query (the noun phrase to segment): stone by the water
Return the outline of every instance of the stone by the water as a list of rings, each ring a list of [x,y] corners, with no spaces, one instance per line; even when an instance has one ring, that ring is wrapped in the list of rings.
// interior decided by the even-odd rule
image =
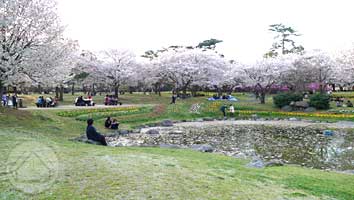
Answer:
[[[166,127],[168,127],[173,126],[173,122],[170,120],[165,120],[161,122],[161,126]]]
[[[200,144],[195,144],[190,147],[194,150],[195,150],[203,152],[213,152],[214,148],[210,145],[206,144],[198,145]]]

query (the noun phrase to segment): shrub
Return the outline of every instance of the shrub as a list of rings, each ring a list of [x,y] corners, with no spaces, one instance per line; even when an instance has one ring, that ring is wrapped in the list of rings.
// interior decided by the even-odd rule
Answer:
[[[284,106],[288,105],[293,101],[302,101],[303,99],[302,95],[301,94],[291,93],[279,93],[273,97],[273,102],[276,107],[281,108]]]
[[[317,109],[329,109],[330,105],[330,96],[326,94],[317,93],[317,94],[312,95],[310,98],[310,103],[309,103],[311,107],[315,107]]]

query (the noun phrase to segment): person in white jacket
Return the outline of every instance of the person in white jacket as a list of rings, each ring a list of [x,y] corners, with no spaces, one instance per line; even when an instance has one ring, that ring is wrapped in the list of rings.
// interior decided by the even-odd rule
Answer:
[[[231,115],[231,117],[234,117],[235,109],[233,105],[231,104],[230,103],[229,110],[229,111]]]

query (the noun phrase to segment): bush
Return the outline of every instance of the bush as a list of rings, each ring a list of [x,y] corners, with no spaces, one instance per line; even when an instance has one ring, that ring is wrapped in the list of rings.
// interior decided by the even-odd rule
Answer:
[[[276,107],[281,108],[284,106],[289,105],[292,101],[296,102],[297,101],[301,101],[303,100],[303,96],[301,94],[291,93],[282,93],[275,95],[273,98],[273,102]]]
[[[330,105],[330,96],[326,94],[317,93],[317,94],[312,95],[310,98],[310,103],[309,103],[311,107],[315,107],[317,109],[329,109]]]

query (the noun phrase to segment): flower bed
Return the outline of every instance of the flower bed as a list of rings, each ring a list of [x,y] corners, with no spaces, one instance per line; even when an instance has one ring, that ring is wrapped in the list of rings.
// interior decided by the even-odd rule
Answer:
[[[111,112],[102,112],[79,115],[74,119],[81,121],[85,121],[89,118],[91,118],[95,120],[110,117],[116,117],[125,115],[138,114],[146,113],[152,110],[151,107],[149,110],[148,108],[140,109],[137,108],[137,109],[124,110]]]
[[[109,112],[124,111],[128,111],[132,110],[141,109],[141,108],[134,106],[130,106],[132,107],[118,107],[114,108],[96,109],[82,109],[78,110],[62,111],[57,113],[58,116],[65,117],[76,117],[82,115],[93,113],[100,113]]]

